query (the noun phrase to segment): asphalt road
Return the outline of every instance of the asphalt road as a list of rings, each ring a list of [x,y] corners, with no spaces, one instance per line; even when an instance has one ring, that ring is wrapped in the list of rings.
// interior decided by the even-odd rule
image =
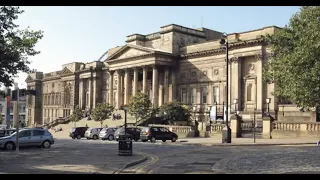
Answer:
[[[224,173],[234,173],[238,174],[245,173],[256,174],[281,173],[313,173],[320,174],[320,148],[314,145],[308,146],[209,146],[185,145],[182,143],[163,142],[151,143],[133,142],[133,151],[134,155],[131,157],[120,157],[117,155],[118,149],[118,145],[116,141],[111,141],[89,140],[83,139],[79,140],[63,139],[58,139],[51,149],[43,149],[35,148],[21,149],[20,158],[13,157],[14,152],[0,151],[0,171],[8,173],[110,173],[116,173],[120,174],[135,173],[170,174],[203,173],[207,174]],[[146,158],[141,163],[131,167],[123,168],[125,164],[143,159]]]

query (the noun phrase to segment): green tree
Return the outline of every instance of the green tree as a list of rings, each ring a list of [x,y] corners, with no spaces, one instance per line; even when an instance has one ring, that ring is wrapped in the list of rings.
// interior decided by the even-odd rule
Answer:
[[[131,97],[129,105],[129,114],[135,117],[137,121],[145,120],[151,117],[155,112],[156,111],[152,108],[152,104],[148,96],[148,95],[141,93],[137,93],[135,96]]]
[[[189,121],[191,116],[191,111],[187,106],[182,104],[182,103],[173,101],[175,102],[170,102],[165,104],[160,107],[159,112],[160,116],[164,119],[163,120],[167,121],[171,124],[176,121]]]
[[[274,55],[264,68],[264,81],[271,83],[275,83],[275,89],[273,93],[276,96],[281,99],[287,99],[296,104],[303,109],[317,106],[320,102],[320,92],[319,94],[320,86],[320,23],[318,18],[320,17],[320,6],[315,6],[305,7],[300,7],[300,11],[292,16],[287,26],[277,31],[272,35],[267,35],[267,41],[270,49],[274,54]]]
[[[73,122],[74,122],[74,127],[76,127],[76,122],[80,121],[82,119],[83,115],[83,113],[81,109],[77,106],[76,106],[73,111],[73,112],[69,118],[70,121]]]
[[[95,121],[99,121],[101,125],[101,129],[103,126],[103,122],[104,120],[109,118],[112,114],[113,110],[114,112],[114,107],[111,105],[107,103],[101,103],[97,104],[91,115],[92,117]]]
[[[28,29],[24,30],[19,30],[18,27],[20,27],[13,22],[18,19],[18,15],[23,13],[24,11],[19,9],[19,7],[5,6],[0,7],[0,68],[0,85],[11,86],[13,82],[15,76],[20,72],[30,72],[28,65],[31,63],[28,60],[28,56],[33,56],[41,52],[35,50],[34,48],[36,44],[43,36],[43,31],[33,31]]]

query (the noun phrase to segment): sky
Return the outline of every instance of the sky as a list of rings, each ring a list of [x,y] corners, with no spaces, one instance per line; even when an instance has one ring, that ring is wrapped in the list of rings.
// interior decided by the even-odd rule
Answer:
[[[32,7],[24,6],[20,8],[26,11],[22,14],[16,22],[21,30],[29,27],[33,30],[40,30],[44,31],[44,36],[38,43],[35,48],[41,51],[41,53],[28,59],[32,62],[30,67],[38,71],[46,73],[63,69],[61,65],[73,62],[89,62],[98,60],[100,56],[110,48],[125,44],[126,36],[134,33],[147,34],[160,31],[160,27],[169,24],[176,24],[192,28],[196,28],[203,27],[222,32],[230,33],[247,31],[273,25],[281,27],[285,26],[293,14],[299,11],[299,7],[293,6],[234,6],[193,6],[173,6],[169,7],[163,6],[149,6],[140,7],[136,6],[128,7],[123,6],[119,7],[115,6],[71,6],[67,7],[59,6],[40,6]],[[20,73],[16,80],[21,88],[26,86],[25,80],[28,75],[24,73]]]

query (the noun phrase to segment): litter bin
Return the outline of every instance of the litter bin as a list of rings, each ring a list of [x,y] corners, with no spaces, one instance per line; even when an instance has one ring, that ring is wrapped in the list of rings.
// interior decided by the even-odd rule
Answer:
[[[131,135],[120,135],[119,138],[118,144],[119,142],[118,155],[121,156],[132,156],[132,140]]]

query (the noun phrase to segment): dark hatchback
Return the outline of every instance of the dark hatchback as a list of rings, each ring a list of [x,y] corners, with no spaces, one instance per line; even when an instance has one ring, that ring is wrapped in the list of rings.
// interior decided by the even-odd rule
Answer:
[[[176,142],[177,138],[178,140],[178,135],[175,133],[170,131],[168,128],[164,127],[146,127],[142,129],[140,136],[141,141],[144,142],[148,141],[149,140],[152,142],[156,142],[156,140],[161,140],[164,142],[166,142],[166,140],[171,140],[172,142]]]
[[[130,135],[132,140],[137,141],[140,139],[140,134],[141,130],[140,128],[132,127],[127,127],[127,134]],[[119,136],[124,135],[125,133],[124,127],[117,129],[114,134],[114,136],[117,141],[119,140]]]
[[[77,128],[72,128],[70,131],[69,136],[73,139],[78,138],[76,139],[80,139],[84,137],[85,135],[85,133],[88,128],[89,127],[75,127]]]

